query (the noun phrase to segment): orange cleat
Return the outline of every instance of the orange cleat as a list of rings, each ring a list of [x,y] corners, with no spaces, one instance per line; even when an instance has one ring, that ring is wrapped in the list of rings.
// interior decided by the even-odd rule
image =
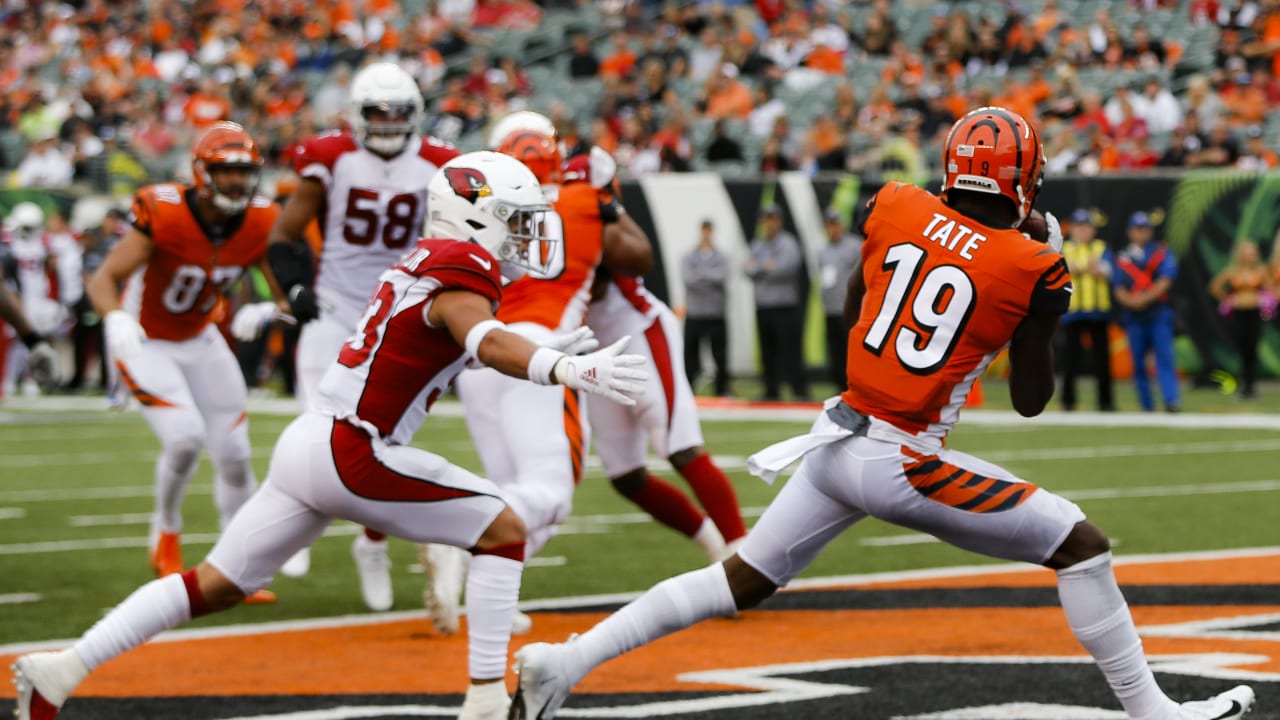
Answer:
[[[274,604],[277,599],[276,594],[269,590],[263,589],[247,596],[244,601],[245,604]]]
[[[150,562],[158,577],[164,577],[171,574],[177,574],[183,572],[183,564],[180,543],[180,537],[178,533],[171,533],[161,532],[151,553]]]

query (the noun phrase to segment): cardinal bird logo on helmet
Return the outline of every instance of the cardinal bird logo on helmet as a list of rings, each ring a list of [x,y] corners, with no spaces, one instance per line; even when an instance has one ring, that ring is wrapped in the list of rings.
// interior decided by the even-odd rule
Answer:
[[[454,193],[463,198],[474,205],[479,198],[486,197],[493,195],[493,191],[484,175],[476,169],[465,167],[453,167],[442,169]]]

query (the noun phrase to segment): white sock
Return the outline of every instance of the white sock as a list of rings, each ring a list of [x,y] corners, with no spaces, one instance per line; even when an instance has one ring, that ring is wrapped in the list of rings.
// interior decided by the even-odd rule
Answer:
[[[1177,704],[1167,697],[1159,687],[1143,653],[1142,644],[1111,567],[1111,553],[1107,552],[1057,572],[1060,601],[1072,632],[1080,643],[1094,658],[1126,712],[1131,718],[1149,718],[1162,717],[1177,711]]]
[[[155,471],[155,522],[158,529],[163,532],[174,533],[180,532],[182,528],[181,506],[186,490],[198,464],[200,446],[198,441],[178,441],[165,446],[157,461]]]
[[[575,684],[592,669],[606,661],[642,645],[711,617],[733,615],[736,607],[722,563],[714,564],[665,580],[605,619],[567,645],[565,668]]]
[[[161,632],[178,626],[192,619],[190,602],[182,575],[175,574],[149,582],[136,590],[85,633],[73,647],[89,670],[140,645]]]
[[[699,529],[693,537],[694,542],[699,546],[710,560],[714,562],[724,557],[726,545],[721,533],[710,517],[705,517]]]
[[[469,646],[469,676],[474,680],[487,680],[504,677],[506,666],[513,618],[516,610],[524,563],[497,555],[479,554],[471,557],[466,584],[466,603]]]

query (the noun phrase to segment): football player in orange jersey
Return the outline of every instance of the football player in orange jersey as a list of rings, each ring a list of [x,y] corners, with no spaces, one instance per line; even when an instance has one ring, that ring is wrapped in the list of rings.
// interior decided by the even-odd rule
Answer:
[[[266,240],[279,208],[267,198],[256,194],[263,159],[258,145],[240,125],[224,121],[210,126],[193,148],[193,186],[165,183],[146,186],[137,192],[131,210],[132,229],[108,255],[85,289],[103,320],[109,352],[162,445],[155,472],[156,502],[151,527],[151,564],[160,577],[183,571],[179,534],[182,528],[181,501],[197,465],[201,448],[206,446],[215,468],[215,503],[224,526],[256,488],[247,426],[245,382],[236,359],[214,323],[224,308],[223,292],[252,265],[265,269]],[[271,283],[280,313],[289,307],[278,287]],[[275,596],[266,590],[250,598],[250,602],[271,602]]]
[[[1158,687],[1112,569],[1108,538],[1073,503],[978,458],[942,446],[970,386],[997,353],[1009,347],[1011,396],[1016,410],[1028,418],[1042,412],[1054,390],[1052,337],[1072,289],[1064,259],[1056,250],[1015,230],[1030,210],[1040,186],[1044,155],[1037,133],[1020,115],[997,106],[974,110],[955,123],[944,145],[944,182],[940,197],[901,182],[887,184],[872,198],[864,224],[863,259],[849,281],[846,310],[855,321],[849,336],[848,389],[827,401],[810,434],[778,443],[749,457],[749,468],[768,481],[801,457],[801,465],[750,532],[738,553],[723,562],[664,581],[596,626],[564,644],[532,644],[516,654],[520,682],[511,717],[551,719],[577,682],[601,662],[696,622],[756,606],[808,566],[826,544],[855,523],[870,516],[932,534],[959,547],[995,557],[1041,564],[1057,572],[1060,600],[1073,633],[1099,665],[1128,716],[1145,720],[1224,720],[1240,718],[1253,702],[1253,690],[1241,685],[1208,700],[1177,704]]]

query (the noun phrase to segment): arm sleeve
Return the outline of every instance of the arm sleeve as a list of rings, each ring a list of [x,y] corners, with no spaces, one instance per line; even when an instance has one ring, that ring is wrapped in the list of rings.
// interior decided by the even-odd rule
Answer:
[[[1067,311],[1073,289],[1070,277],[1065,260],[1059,256],[1055,262],[1040,276],[1033,287],[1028,307],[1028,314],[1061,315]]]

